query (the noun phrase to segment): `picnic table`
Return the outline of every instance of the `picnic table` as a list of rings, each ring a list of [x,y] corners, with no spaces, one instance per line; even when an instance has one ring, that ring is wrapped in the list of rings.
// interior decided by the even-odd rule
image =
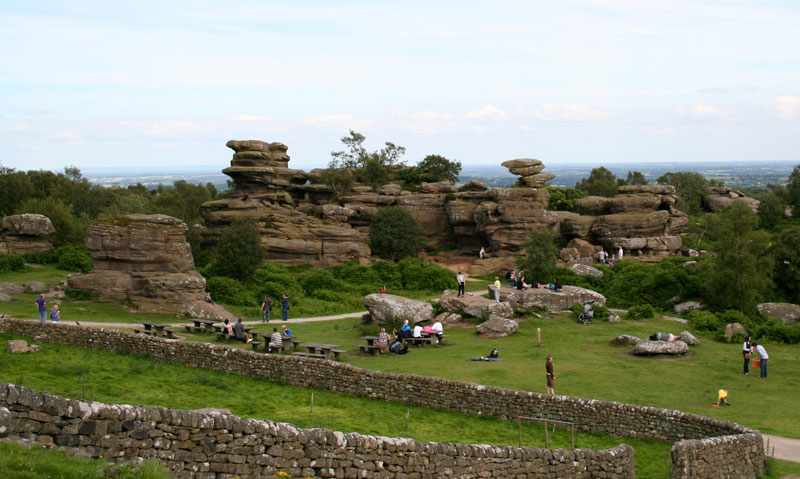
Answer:
[[[191,318],[188,320],[194,323],[194,325],[184,325],[184,327],[189,333],[193,330],[196,332],[203,332],[214,333],[214,325],[219,321],[213,320],[202,319],[196,318]]]
[[[381,351],[381,346],[375,343],[381,338],[378,336],[364,336],[360,337],[368,343],[359,345],[359,351],[375,355]]]
[[[174,338],[173,333],[174,331],[170,329],[166,329],[167,324],[160,323],[148,321],[141,322],[144,328],[143,330],[134,329],[134,332],[139,333],[155,336],[165,336],[169,338]]]
[[[301,352],[294,352],[293,355],[312,357],[322,359],[331,359],[332,354],[337,361],[339,358],[339,354],[346,351],[342,350],[336,349],[339,345],[333,344],[309,343],[301,343],[302,346],[308,349],[309,353]]]
[[[255,335],[259,333],[253,331],[253,339],[250,343],[254,351],[258,351],[259,347],[263,344],[263,350],[266,351],[268,347],[270,340],[271,333],[260,333],[263,336],[263,342],[255,340]],[[298,339],[292,336],[282,335],[282,343],[281,350],[285,352],[291,347],[296,351],[300,343]]]

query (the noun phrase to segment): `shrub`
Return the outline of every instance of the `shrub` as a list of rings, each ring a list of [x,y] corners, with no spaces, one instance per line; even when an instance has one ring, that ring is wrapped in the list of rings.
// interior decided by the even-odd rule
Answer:
[[[455,275],[452,271],[432,263],[426,263],[416,258],[404,258],[398,264],[402,278],[403,287],[407,289],[441,291],[453,287],[456,283]]]
[[[717,315],[708,311],[695,310],[690,312],[687,316],[690,325],[695,329],[701,331],[710,331],[712,332],[719,331],[724,327],[724,323],[722,323]]]
[[[290,298],[297,299],[305,295],[298,281],[300,274],[290,272],[286,266],[275,263],[262,263],[256,270],[249,284],[250,290],[254,293],[254,297],[260,302],[265,294],[271,297],[273,300],[280,299],[282,294],[287,294]]]
[[[25,270],[25,261],[23,257],[19,255],[10,254],[0,255],[0,272],[20,272]]]
[[[233,278],[218,276],[209,279],[206,284],[207,290],[216,301],[234,305],[249,306],[255,305],[256,301],[252,294],[240,283]]]
[[[374,288],[382,283],[382,279],[376,270],[367,266],[362,266],[351,260],[347,262],[336,265],[329,269],[334,278],[353,284],[370,285]]]
[[[376,255],[394,261],[394,260],[416,255],[421,245],[419,224],[414,216],[408,210],[394,206],[382,209],[376,214],[369,228],[369,240],[371,251]]]
[[[545,229],[541,229],[532,231],[527,242],[524,245],[526,255],[517,257],[516,262],[519,270],[523,270],[527,282],[546,282],[552,279],[558,254],[558,250],[555,243],[556,235]]]
[[[91,290],[84,290],[69,288],[65,288],[64,292],[67,298],[74,300],[81,301],[86,301],[91,300],[94,296]]]
[[[77,271],[83,274],[89,273],[93,267],[93,262],[90,256],[84,251],[71,246],[62,246],[55,251],[58,258],[57,268],[61,270],[73,272]]]
[[[640,304],[642,305],[637,305],[630,308],[628,314],[628,318],[633,319],[641,319],[650,318],[654,317],[655,313],[655,309],[649,304]]]
[[[372,264],[371,268],[379,277],[381,285],[384,285],[388,287],[402,287],[402,276],[399,265],[395,263],[380,260]]]
[[[304,274],[299,281],[300,285],[307,294],[314,296],[315,291],[319,290],[342,291],[345,287],[343,282],[336,279],[330,271],[321,269],[316,269]]]
[[[212,269],[215,276],[225,276],[237,279],[245,284],[250,280],[263,259],[264,253],[260,243],[260,235],[255,223],[251,219],[243,218],[236,221],[223,232],[216,247],[215,258]]]
[[[44,265],[45,264],[57,264],[59,259],[57,254],[54,252],[49,253],[31,253],[23,255],[26,263],[31,263]]]

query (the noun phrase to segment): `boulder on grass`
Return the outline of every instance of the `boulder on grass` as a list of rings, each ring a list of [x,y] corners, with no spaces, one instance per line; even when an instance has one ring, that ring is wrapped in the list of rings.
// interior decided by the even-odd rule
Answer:
[[[608,311],[608,322],[613,323],[621,323],[621,317],[616,313],[612,311]]]
[[[615,337],[614,343],[619,345],[630,344],[636,344],[643,341],[641,338],[634,336],[626,334],[622,334]]]
[[[12,300],[13,298],[7,294],[0,292],[0,302],[7,302]]]
[[[682,331],[679,337],[680,341],[682,341],[688,344],[689,345],[696,345],[700,343],[698,339],[688,331]]]
[[[526,290],[519,290],[507,287],[501,287],[501,302],[508,302],[516,313],[526,314],[532,311],[546,308],[552,311],[568,310],[577,303],[581,305],[590,299],[597,305],[602,306],[606,304],[606,299],[603,295],[591,290],[574,286],[565,285],[561,291],[556,291],[544,288],[534,288]]]
[[[630,351],[631,354],[642,356],[663,354],[670,355],[679,355],[686,354],[689,349],[687,344],[682,341],[655,341],[645,340],[637,343],[634,346]]]
[[[362,298],[361,302],[368,309],[371,320],[380,324],[388,324],[400,322],[407,319],[412,324],[433,319],[434,315],[432,305],[426,302],[411,299],[400,296],[389,294],[371,294]]]
[[[692,311],[701,309],[704,306],[700,303],[695,301],[688,301],[674,305],[674,312],[677,314],[684,314]]]
[[[6,282],[0,282],[0,293],[4,293],[10,295],[14,295],[21,294],[25,292],[25,287],[21,284]]]
[[[800,320],[800,305],[788,303],[762,303],[757,305],[757,308],[760,314],[768,317],[780,319],[784,324],[793,324]]]
[[[23,340],[8,340],[7,343],[6,352],[11,354],[15,354],[26,353],[30,351],[30,349],[27,342]]]
[[[476,328],[481,335],[491,339],[504,337],[513,334],[518,330],[519,326],[517,322],[511,319],[503,318],[494,318],[479,324]]]
[[[441,313],[434,318],[444,324],[449,324],[458,323],[462,321],[462,315],[455,313],[445,312]]]
[[[734,336],[740,334],[746,336],[747,334],[746,330],[739,322],[735,323],[727,324],[724,330],[724,335],[726,338],[727,342],[732,342]]]
[[[457,291],[451,290],[446,290],[442,295],[440,299],[440,304],[445,311],[464,314],[470,317],[477,318],[483,318],[488,316],[489,319],[505,318],[513,316],[513,308],[507,303],[494,301],[472,293],[468,293],[460,297],[457,296]]]
[[[595,267],[582,264],[578,263],[573,263],[568,267],[577,274],[581,276],[590,276],[600,278],[603,276],[603,272]]]
[[[33,281],[35,282],[30,282],[25,285],[25,291],[27,292],[38,293],[47,292],[49,287],[43,282],[37,281]]]

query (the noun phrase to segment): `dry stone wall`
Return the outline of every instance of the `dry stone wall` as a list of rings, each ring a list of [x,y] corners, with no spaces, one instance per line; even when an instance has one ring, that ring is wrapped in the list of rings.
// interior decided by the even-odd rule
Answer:
[[[134,354],[145,354],[160,360],[235,374],[264,377],[272,381],[284,381],[290,385],[323,389],[377,399],[437,408],[471,415],[510,418],[529,416],[576,423],[576,429],[636,438],[652,438],[665,441],[680,441],[673,448],[673,477],[703,477],[696,472],[707,467],[707,457],[719,458],[736,471],[724,477],[755,478],[764,468],[764,452],[760,433],[737,424],[681,412],[598,400],[540,394],[423,376],[397,374],[367,370],[336,362],[288,356],[269,355],[218,345],[154,338],[117,331],[64,325],[54,325],[5,319],[0,321],[0,330],[31,337],[38,335],[52,342],[112,351],[124,350]],[[624,472],[619,474],[604,470],[603,476],[561,470],[558,477],[632,477],[632,468],[627,468],[628,460],[623,454],[616,466],[623,465]],[[728,441],[716,441],[721,437],[734,438],[739,448],[728,447]],[[399,477],[393,474],[372,477]],[[491,477],[507,477],[499,472]],[[423,477],[437,477],[438,472]],[[540,477],[531,472],[528,477]]]

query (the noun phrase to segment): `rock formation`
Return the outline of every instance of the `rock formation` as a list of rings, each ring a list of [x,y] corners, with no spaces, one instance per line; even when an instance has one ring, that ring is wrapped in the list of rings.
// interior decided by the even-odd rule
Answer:
[[[483,336],[492,339],[508,336],[516,333],[519,328],[518,323],[512,319],[502,318],[497,317],[486,321],[477,325],[476,330]]]
[[[2,236],[0,236],[0,254],[15,254],[19,255],[35,253],[48,253],[54,250],[53,245],[43,237],[56,232],[49,218],[40,214],[18,214],[4,217],[2,221]]]
[[[440,304],[445,311],[452,313],[460,313],[477,319],[487,318],[491,319],[512,317],[514,313],[513,309],[510,304],[503,302],[497,302],[475,294],[469,293],[460,297],[457,296],[457,291],[451,290],[446,290],[442,295],[440,299]]]
[[[634,355],[645,356],[661,354],[672,355],[680,355],[688,353],[689,349],[687,344],[682,341],[656,341],[644,340],[635,344],[629,352]]]
[[[730,208],[734,201],[741,201],[748,205],[756,213],[760,204],[760,201],[750,197],[738,190],[726,187],[709,187],[710,193],[708,200],[708,208],[713,212],[720,211],[724,211]]]
[[[780,319],[784,324],[793,324],[800,320],[800,305],[788,303],[762,303],[757,305],[757,308],[760,314],[768,317]]]
[[[380,324],[396,324],[407,319],[411,325],[419,322],[428,321],[434,319],[433,306],[429,303],[390,294],[370,294],[362,298],[362,304],[368,309],[370,320]]]
[[[594,301],[596,305],[603,306],[606,302],[606,297],[594,291],[574,286],[565,285],[561,291],[556,291],[544,288],[534,288],[526,290],[519,290],[506,287],[501,287],[501,302],[509,302],[515,313],[526,314],[530,312],[546,308],[552,311],[567,310],[577,304],[582,304],[590,300]]]
[[[94,269],[88,274],[71,276],[68,281],[70,287],[92,291],[100,300],[130,301],[142,312],[189,314],[195,317],[219,319],[235,318],[221,306],[205,302],[205,280],[195,269],[190,247],[185,238],[186,225],[178,219],[164,215],[126,215],[110,220],[96,222],[88,227],[86,244],[94,263]]]
[[[617,198],[585,199],[587,215],[547,210],[550,195],[544,185],[555,176],[541,171],[546,167],[541,161],[525,158],[507,161],[502,164],[519,177],[515,187],[491,189],[481,182],[472,181],[460,187],[448,182],[424,183],[413,192],[403,188],[399,180],[376,187],[356,184],[345,194],[334,198],[334,191],[320,180],[321,169],[308,172],[290,169],[286,144],[257,141],[231,141],[226,145],[235,151],[230,166],[222,171],[233,179],[235,190],[228,196],[201,205],[207,228],[203,232],[205,245],[213,247],[224,229],[239,217],[251,218],[258,223],[268,260],[291,264],[329,265],[347,260],[369,258],[368,229],[373,217],[382,207],[395,206],[407,209],[418,220],[426,247],[432,249],[445,245],[456,245],[461,249],[475,251],[483,247],[497,256],[509,256],[520,248],[533,230],[543,228],[587,241],[588,248],[594,250],[599,243],[610,249],[621,245],[632,254],[665,254],[676,251],[681,245],[676,235],[686,224],[686,216],[673,208],[675,200],[673,187],[659,185],[635,187]]]
[[[746,336],[747,332],[743,325],[737,322],[738,323],[730,323],[725,326],[723,334],[728,342],[732,342],[736,335]]]

